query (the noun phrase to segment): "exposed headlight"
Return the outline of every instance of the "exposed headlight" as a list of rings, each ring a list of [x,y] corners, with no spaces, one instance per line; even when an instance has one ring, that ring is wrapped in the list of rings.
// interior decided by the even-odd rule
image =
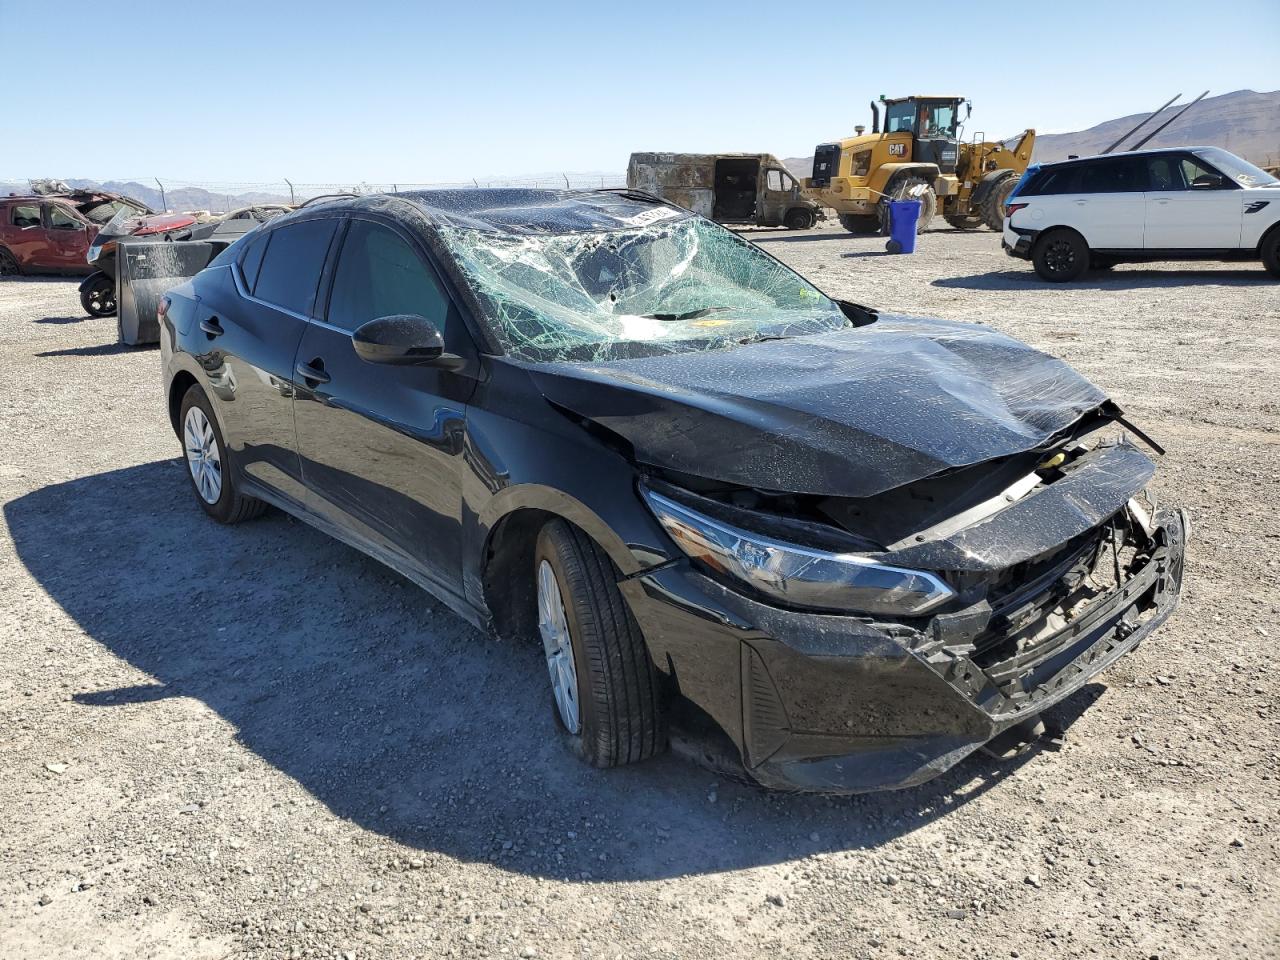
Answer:
[[[952,598],[956,592],[933,574],[879,564],[854,554],[837,554],[773,540],[735,527],[702,514],[651,490],[643,489],[644,497],[670,536],[688,556],[721,573],[735,577],[764,594],[794,606],[901,616],[920,616]]]

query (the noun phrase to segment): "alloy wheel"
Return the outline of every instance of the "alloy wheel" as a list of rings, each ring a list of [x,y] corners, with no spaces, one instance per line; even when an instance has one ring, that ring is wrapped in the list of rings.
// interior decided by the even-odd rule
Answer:
[[[193,406],[188,409],[184,423],[184,449],[189,468],[198,493],[205,502],[211,505],[218,502],[222,489],[222,471],[217,441],[210,423],[201,407]]]
[[[577,675],[567,617],[558,580],[550,563],[543,559],[539,565],[537,580],[539,627],[556,704],[563,725],[572,735],[581,731],[581,719]]]
[[[1054,274],[1062,274],[1069,273],[1075,265],[1076,257],[1074,246],[1067,239],[1058,239],[1051,242],[1045,253],[1045,264]]]

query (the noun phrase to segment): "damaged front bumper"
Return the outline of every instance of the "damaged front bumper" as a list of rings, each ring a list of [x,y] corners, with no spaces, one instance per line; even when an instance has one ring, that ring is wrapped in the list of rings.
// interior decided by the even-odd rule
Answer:
[[[1073,604],[1065,618],[1053,611],[1091,543],[1103,550],[1109,527],[1094,528],[1098,540],[1068,543],[1031,578],[992,603],[986,600],[946,615],[886,623],[863,617],[789,611],[748,597],[682,561],[625,581],[622,586],[653,653],[695,718],[709,721],[733,741],[747,774],[765,786],[823,792],[850,793],[915,786],[936,776],[996,737],[1074,692],[1136,645],[1170,615],[1179,597],[1187,526],[1181,511],[1160,511],[1150,518],[1142,552],[1128,555],[1121,570],[1122,547],[1116,545],[1114,585]],[[1032,621],[1040,627],[1013,647],[1007,641]]]

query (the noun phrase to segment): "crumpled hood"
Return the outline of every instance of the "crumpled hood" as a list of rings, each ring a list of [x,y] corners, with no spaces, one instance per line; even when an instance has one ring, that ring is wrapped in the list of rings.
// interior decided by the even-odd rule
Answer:
[[[544,364],[530,369],[546,399],[627,439],[640,462],[718,481],[772,490],[830,496],[867,497],[944,471],[1034,449],[1100,406],[1107,397],[1063,362],[982,325],[886,315],[871,325],[786,340],[766,341],[737,348],[595,363]]]

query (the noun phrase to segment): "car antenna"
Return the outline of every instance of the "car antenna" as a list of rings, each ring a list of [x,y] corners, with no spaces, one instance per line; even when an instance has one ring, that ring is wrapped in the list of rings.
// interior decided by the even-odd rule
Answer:
[[[1163,105],[1153,112],[1104,150],[1103,149],[1102,154],[1108,154],[1116,149],[1122,143],[1153,119],[1156,116],[1170,105],[1181,97],[1181,93],[1178,93]]]
[[[1202,94],[1164,123],[1154,130],[1143,139],[1133,146],[1129,148],[1132,151],[1140,149],[1141,147],[1171,124],[1175,122],[1193,106],[1204,98],[1210,91],[1206,90]]]

